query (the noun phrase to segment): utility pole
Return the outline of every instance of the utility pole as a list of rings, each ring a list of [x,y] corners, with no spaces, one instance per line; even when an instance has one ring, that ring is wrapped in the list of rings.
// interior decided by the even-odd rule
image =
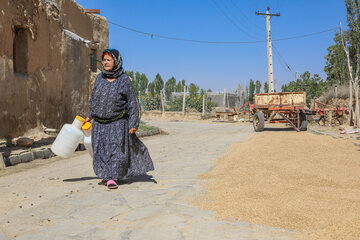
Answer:
[[[223,102],[224,108],[226,108],[226,100],[227,94],[227,90],[225,87],[224,91]]]
[[[296,71],[296,77],[295,81],[297,81],[298,77],[298,71]]]
[[[270,14],[270,9],[268,6],[267,9],[266,13],[261,13],[258,11],[254,13],[257,15],[261,15],[266,16],[266,20],[267,38],[267,43],[268,63],[268,74],[269,88],[269,92],[272,93],[274,92],[274,79],[273,72],[272,53],[272,48],[271,33],[270,18],[273,16],[280,16],[280,13],[274,14]]]

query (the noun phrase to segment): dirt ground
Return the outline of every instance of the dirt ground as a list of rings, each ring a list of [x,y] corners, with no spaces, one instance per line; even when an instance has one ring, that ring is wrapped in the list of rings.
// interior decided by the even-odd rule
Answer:
[[[201,199],[195,202],[203,208],[215,210],[218,218],[234,221],[244,221],[262,225],[299,231],[299,239],[360,239],[360,148],[352,143],[360,143],[360,134],[346,135],[340,135],[338,128],[311,126],[313,130],[334,136],[316,135],[310,131],[297,133],[289,127],[278,125],[274,128],[266,128],[265,132],[253,135],[248,141],[231,146],[225,155],[214,161],[214,168],[207,173],[200,176],[206,180],[207,194]],[[0,172],[0,176],[10,175],[24,171],[30,168],[40,168],[44,165],[63,161],[57,158],[38,160],[10,167]],[[235,125],[250,125],[251,123],[234,122]],[[214,124],[223,124],[209,119],[205,121]],[[173,119],[172,121],[195,121],[193,120],[179,120]],[[162,120],[169,121],[168,117]]]
[[[226,154],[217,161],[214,168],[208,173],[201,176],[207,180],[208,191],[200,205],[205,208],[216,210],[217,218],[235,221],[240,220],[275,227],[300,231],[299,239],[360,239],[360,148],[352,143],[351,139],[345,140],[323,135],[318,135],[308,132],[281,131],[277,130],[254,135],[249,141],[235,145],[229,148]]]

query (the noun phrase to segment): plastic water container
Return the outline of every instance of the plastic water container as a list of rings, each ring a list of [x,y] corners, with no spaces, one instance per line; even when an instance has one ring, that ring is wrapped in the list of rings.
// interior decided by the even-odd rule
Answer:
[[[91,157],[93,157],[93,152],[91,140],[91,128],[92,126],[90,122],[86,122],[82,127],[84,133],[84,137],[83,142],[86,149]]]
[[[78,116],[77,115],[72,124],[64,124],[64,125],[60,131],[54,142],[51,147],[51,151],[55,154],[64,158],[69,158],[75,151],[80,142],[83,140],[83,132],[80,130],[82,126],[85,121],[82,117]]]

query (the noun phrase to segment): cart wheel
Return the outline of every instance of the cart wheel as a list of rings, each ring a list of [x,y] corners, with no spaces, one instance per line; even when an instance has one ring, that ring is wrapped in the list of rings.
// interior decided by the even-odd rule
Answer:
[[[253,117],[253,125],[254,129],[256,132],[260,132],[264,130],[264,126],[265,124],[264,120],[264,116],[262,112],[256,112]]]
[[[305,120],[303,120],[299,129],[301,131],[306,131],[307,129],[308,122],[305,118]]]

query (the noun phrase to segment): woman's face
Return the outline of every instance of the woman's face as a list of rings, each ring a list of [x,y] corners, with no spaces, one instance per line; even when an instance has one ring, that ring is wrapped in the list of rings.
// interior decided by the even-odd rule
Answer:
[[[111,71],[114,67],[114,60],[110,54],[109,53],[105,53],[103,57],[103,61],[102,59],[103,64],[103,68],[107,71]]]

